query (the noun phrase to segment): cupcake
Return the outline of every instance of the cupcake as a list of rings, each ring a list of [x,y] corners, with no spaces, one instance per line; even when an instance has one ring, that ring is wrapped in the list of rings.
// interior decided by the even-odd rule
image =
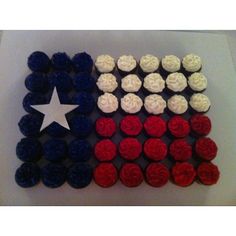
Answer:
[[[117,129],[115,121],[111,118],[107,117],[101,117],[96,120],[96,124],[95,125],[97,134],[102,137],[109,137],[113,136],[116,132],[116,128]]]
[[[75,71],[78,73],[82,72],[91,73],[93,68],[93,60],[91,56],[85,52],[83,52],[75,54],[73,58],[72,59],[72,63]]]
[[[206,112],[210,109],[211,103],[208,97],[205,95],[201,93],[197,93],[193,94],[190,98],[190,99],[189,103],[194,112],[202,113]]]
[[[178,138],[182,138],[187,136],[190,132],[190,127],[189,122],[182,117],[180,116],[174,116],[169,120],[168,125],[168,129],[171,135]]]
[[[186,75],[189,75],[195,72],[199,72],[201,70],[202,66],[202,62],[201,58],[197,55],[193,54],[189,54],[187,55],[183,58],[182,63],[183,70]]]
[[[164,120],[159,116],[148,116],[145,121],[144,123],[144,127],[146,134],[152,137],[160,137],[164,135],[167,129],[166,121]]]
[[[189,76],[188,80],[188,84],[190,88],[193,92],[203,92],[207,87],[207,78],[201,73],[196,72],[194,73],[190,76]]]
[[[163,113],[166,107],[166,102],[162,97],[162,96],[155,94],[153,94],[146,97],[145,98],[144,102],[144,106],[146,110],[148,113],[156,115],[161,114]]]
[[[142,83],[140,79],[139,79],[137,75],[133,74],[130,74],[128,75],[123,78],[122,77],[121,84],[121,88],[126,92],[138,92],[142,85]]]
[[[114,58],[109,55],[105,54],[101,55],[99,55],[96,59],[95,63],[95,67],[98,73],[98,74],[107,73],[112,73],[114,71],[115,67],[115,62]]]
[[[137,63],[135,59],[132,55],[124,55],[120,57],[119,58],[117,62],[117,66],[118,70],[122,77],[123,76],[124,76],[128,74],[134,73],[137,67]]]
[[[142,99],[138,96],[132,93],[129,93],[122,98],[121,99],[121,106],[122,110],[129,114],[134,114],[140,111],[143,105]]]
[[[141,76],[144,76],[150,73],[152,73],[158,70],[158,69],[160,62],[158,58],[150,54],[148,54],[146,55],[141,57],[140,61],[139,62],[139,72]]]
[[[105,74],[101,74],[98,79],[96,83],[98,88],[102,91],[106,93],[107,91],[107,93],[111,93],[115,91],[115,90],[118,86],[117,80],[115,76],[113,74],[109,73],[103,73]]]
[[[159,93],[163,91],[165,87],[165,82],[161,75],[157,73],[150,73],[152,74],[148,74],[144,79],[143,87],[149,92],[154,93]]]
[[[171,97],[170,97],[167,102],[168,109],[173,113],[176,114],[182,114],[186,112],[188,108],[188,103],[184,96],[180,95],[175,95]]]
[[[176,72],[174,73],[169,74],[166,80],[166,84],[168,89],[171,93],[176,93],[184,91],[187,86],[187,80],[185,76],[181,73]]]
[[[194,135],[197,136],[205,136],[209,134],[211,130],[211,120],[207,116],[200,114],[194,114],[190,119],[191,130]]]
[[[131,136],[135,136],[139,135],[142,130],[143,126],[141,121],[139,117],[134,115],[126,115],[120,122],[120,130],[126,135]]]
[[[179,58],[173,55],[166,55],[163,59],[162,57],[161,64],[160,73],[164,76],[168,76],[168,74],[175,72],[181,71],[180,70],[181,66],[181,62]]]
[[[191,158],[192,154],[192,148],[191,144],[188,143],[187,140],[183,139],[176,139],[170,144],[169,149],[169,153],[173,158],[176,161],[181,161],[179,162],[187,161]]]
[[[110,93],[104,93],[104,94],[98,97],[97,104],[98,108],[104,113],[107,114],[115,112],[118,108],[118,101],[117,97]]]

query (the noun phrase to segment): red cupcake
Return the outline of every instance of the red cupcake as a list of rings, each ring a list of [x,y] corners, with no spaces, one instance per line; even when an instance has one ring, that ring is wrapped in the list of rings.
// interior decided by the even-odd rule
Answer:
[[[154,138],[150,138],[149,140],[148,138],[144,144],[144,152],[147,158],[148,158],[154,161],[158,161],[162,160],[166,157],[167,153],[167,145],[160,139]]]
[[[192,146],[184,139],[176,139],[170,144],[169,151],[170,155],[175,159],[173,160],[180,161],[186,161],[191,158],[192,154]]]
[[[173,166],[172,170],[172,174],[174,182],[178,185],[184,187],[188,186],[192,184],[195,178],[196,174],[196,172],[192,164],[191,164],[187,162],[182,162],[184,163],[176,163],[175,166]]]
[[[119,145],[119,152],[122,157],[127,160],[133,160],[137,159],[140,155],[142,151],[142,145],[136,138],[132,138],[130,137],[122,140]]]
[[[106,188],[111,186],[115,184],[118,178],[117,170],[115,166],[111,163],[101,163],[97,165],[94,171],[94,179],[95,183],[102,187]]]
[[[215,158],[217,154],[217,151],[218,149],[216,144],[212,139],[204,137],[198,139],[195,144],[195,151],[198,156],[203,159],[209,161]]]
[[[176,137],[181,138],[187,136],[190,132],[190,127],[188,121],[183,118],[180,116],[175,116],[171,118],[168,123],[168,128],[171,134]]]
[[[117,151],[116,146],[112,141],[108,139],[103,139],[105,140],[102,140],[97,143],[96,142],[94,153],[96,157],[99,161],[110,161],[114,159],[116,155]]]
[[[144,127],[144,128],[147,134],[153,137],[161,137],[166,132],[167,128],[165,120],[164,120],[159,116],[150,116],[145,120]]]
[[[207,185],[211,185],[216,184],[220,176],[220,174],[219,170],[217,166],[210,162],[203,162],[198,166],[197,173],[199,179],[203,184]]]
[[[160,187],[164,185],[168,182],[170,174],[168,169],[165,165],[158,163],[152,163],[150,164],[149,164],[145,171],[146,181],[148,184],[154,187]]]
[[[128,187],[135,187],[141,184],[143,180],[143,174],[141,169],[139,165],[132,163],[125,163],[122,167],[120,171],[120,179],[123,184]]]
[[[139,135],[142,129],[142,123],[139,117],[134,115],[127,115],[122,119],[120,123],[120,127],[121,131],[127,135],[134,136],[135,136]]]
[[[105,137],[110,137],[115,134],[116,130],[116,124],[112,118],[111,118],[102,117],[96,120],[96,131],[100,136]]]
[[[195,114],[197,115],[193,115],[190,119],[190,123],[192,131],[196,134],[200,136],[205,136],[209,134],[211,130],[211,120],[205,115],[199,114]]]

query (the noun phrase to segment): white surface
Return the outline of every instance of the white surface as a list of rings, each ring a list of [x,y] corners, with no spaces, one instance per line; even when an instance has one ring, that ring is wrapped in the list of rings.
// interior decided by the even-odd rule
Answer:
[[[22,31],[16,32],[12,31],[3,33],[0,51],[0,140],[0,205],[7,205],[137,205],[236,205],[236,186],[235,182],[236,176],[236,146],[235,117],[236,113],[235,98],[235,80],[236,76],[226,38],[222,35],[194,33],[141,31],[91,32],[66,31],[62,32]],[[214,161],[219,167],[221,171],[221,176],[219,184],[209,187],[195,183],[189,187],[182,188],[169,183],[164,187],[159,189],[150,187],[144,183],[139,187],[131,189],[123,186],[119,183],[108,189],[101,188],[92,183],[89,187],[80,190],[72,189],[66,183],[62,188],[50,190],[41,184],[31,189],[21,189],[14,183],[14,172],[20,163],[15,156],[15,145],[22,136],[18,130],[17,122],[24,113],[21,103],[26,91],[24,87],[24,78],[29,72],[26,66],[26,59],[29,54],[36,49],[46,51],[50,56],[53,52],[65,51],[72,55],[77,52],[85,50],[95,58],[98,54],[107,53],[117,57],[125,53],[132,54],[138,58],[144,54],[151,53],[160,57],[172,53],[180,57],[190,52],[194,52],[202,57],[204,65],[204,72],[208,78],[209,85],[205,94],[211,98],[212,106],[208,114],[212,118],[213,128],[210,136],[215,140],[219,148],[218,156]]]

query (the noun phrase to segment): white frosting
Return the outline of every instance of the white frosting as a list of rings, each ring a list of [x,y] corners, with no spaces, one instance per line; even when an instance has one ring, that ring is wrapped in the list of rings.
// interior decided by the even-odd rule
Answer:
[[[185,56],[182,61],[183,67],[184,67],[186,71],[192,72],[196,72],[197,71],[201,68],[202,64],[201,58],[197,55],[193,54],[189,54]]]
[[[122,56],[118,59],[117,64],[119,69],[125,72],[129,72],[133,70],[137,65],[137,63],[133,56],[131,55],[124,55]]]
[[[144,106],[147,112],[148,112],[155,115],[163,113],[165,108],[166,108],[166,101],[159,95],[154,94],[146,97],[145,98],[144,102]]]
[[[195,91],[199,92],[207,88],[207,78],[201,73],[195,72],[197,73],[193,73],[188,79],[188,83],[191,89]]]
[[[140,111],[143,105],[143,103],[141,99],[141,98],[134,94],[130,93],[129,93],[122,98],[121,99],[121,108],[126,112],[132,114],[136,113]]]
[[[152,74],[148,74],[144,79],[144,85],[143,83],[144,88],[153,93],[157,93],[162,92],[165,87],[165,82],[161,76],[160,74],[156,73],[150,73]]]
[[[109,73],[104,73],[106,74],[101,74],[98,79],[96,83],[99,89],[104,92],[112,92],[117,88],[118,84],[116,78],[113,74]]]
[[[143,71],[147,73],[149,73],[153,72],[157,70],[159,66],[159,62],[160,63],[158,58],[150,54],[148,54],[146,55],[141,57],[140,62],[140,66]]]
[[[102,55],[98,56],[95,62],[95,65],[98,71],[102,73],[106,73],[110,72],[114,69],[115,65],[115,61],[114,58],[113,58],[109,55]]]
[[[109,93],[104,93],[104,94],[98,97],[97,104],[100,110],[105,113],[111,113],[117,110],[118,108],[118,99],[113,94]]]
[[[180,92],[184,90],[187,86],[187,80],[185,76],[181,73],[175,72],[176,73],[172,73],[169,75],[168,76],[166,80],[167,87],[171,90],[175,92]]]
[[[180,95],[176,95],[172,96],[172,97],[168,99],[167,103],[169,110],[176,114],[182,114],[186,112],[188,108],[188,103],[184,96]]]
[[[142,84],[141,80],[139,79],[137,75],[133,74],[130,74],[126,76],[122,79],[121,84],[122,89],[126,92],[136,92],[141,88]]]
[[[167,55],[163,58],[162,59],[161,64],[162,62],[162,66],[166,71],[170,72],[174,72],[179,71],[181,66],[181,62],[179,58],[173,55]]]
[[[198,112],[204,112],[208,111],[208,110],[210,107],[211,103],[208,97],[205,95],[201,93],[196,93],[191,96],[190,101],[189,103],[192,108]]]

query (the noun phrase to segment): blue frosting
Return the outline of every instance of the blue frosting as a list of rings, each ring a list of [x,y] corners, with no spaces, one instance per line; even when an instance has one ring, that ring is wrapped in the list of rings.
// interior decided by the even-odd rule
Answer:
[[[47,134],[48,134],[52,137],[64,137],[67,133],[68,132],[67,129],[55,122],[53,122],[53,123],[49,125],[46,129]]]
[[[75,88],[77,91],[81,91],[90,92],[94,89],[95,85],[95,81],[93,77],[88,73],[81,73],[77,74],[74,78],[74,82]]]
[[[49,87],[48,80],[46,75],[41,73],[35,73],[37,72],[33,73],[32,73],[26,77],[25,82],[25,86],[29,91],[39,93],[44,93],[48,91]]]
[[[93,61],[91,56],[85,52],[81,52],[83,53],[79,53],[75,54],[73,58],[72,57],[72,61],[75,71],[78,72],[86,72],[91,73],[93,66]]]
[[[24,108],[26,112],[31,113],[37,113],[39,112],[30,106],[32,105],[45,104],[47,100],[44,96],[41,95],[36,93],[29,93],[24,97],[23,102],[23,108]]]
[[[78,137],[85,137],[89,135],[92,131],[93,129],[93,125],[92,120],[84,116],[75,116],[69,121],[69,125],[72,133],[73,134]]]
[[[51,59],[52,65],[52,66],[54,70],[63,71],[68,71],[68,73],[71,69],[72,62],[69,56],[64,52],[59,52],[54,54],[53,55]]]
[[[50,68],[50,60],[48,56],[43,52],[39,51],[34,51],[28,58],[28,63],[27,61],[28,66],[32,71],[37,72],[47,72]]]

